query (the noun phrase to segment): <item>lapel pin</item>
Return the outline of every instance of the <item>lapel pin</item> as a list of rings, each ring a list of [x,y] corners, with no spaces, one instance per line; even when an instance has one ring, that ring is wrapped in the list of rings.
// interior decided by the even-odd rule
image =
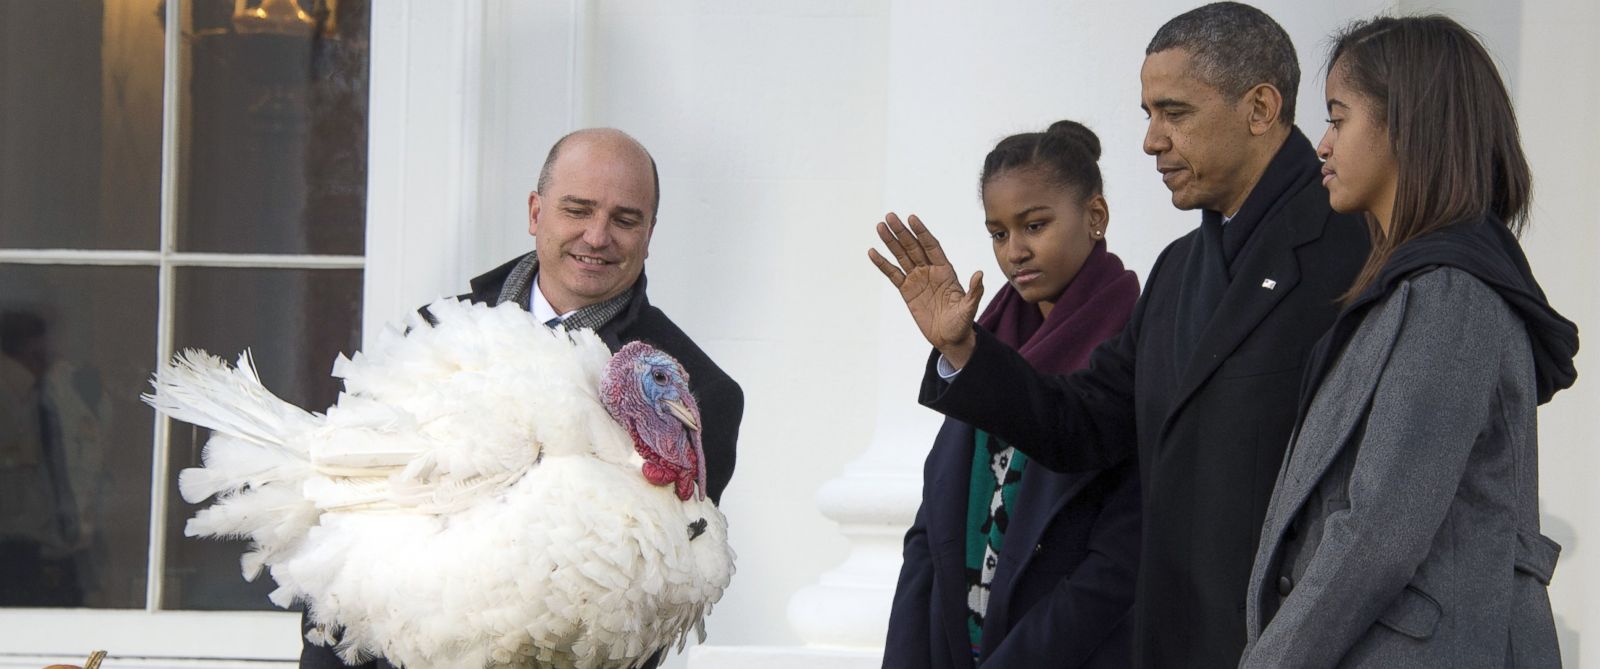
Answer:
[[[1263,280],[1261,287],[1269,290],[1273,290],[1276,285],[1276,281],[1272,279],[1268,278]]]

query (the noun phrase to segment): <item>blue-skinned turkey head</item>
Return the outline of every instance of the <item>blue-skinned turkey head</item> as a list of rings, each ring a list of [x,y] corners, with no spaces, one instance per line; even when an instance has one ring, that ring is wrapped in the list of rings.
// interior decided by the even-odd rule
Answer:
[[[602,402],[612,417],[627,430],[634,440],[636,450],[645,461],[642,467],[643,476],[654,485],[673,485],[680,500],[705,499],[706,475],[701,439],[701,418],[697,403],[689,388],[689,375],[676,359],[651,345],[638,341],[628,343],[612,356],[600,384]]]

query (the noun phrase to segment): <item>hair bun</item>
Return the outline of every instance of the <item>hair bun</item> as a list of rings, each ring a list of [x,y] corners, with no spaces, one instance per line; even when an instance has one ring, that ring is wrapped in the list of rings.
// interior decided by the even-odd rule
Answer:
[[[1078,122],[1070,120],[1061,120],[1051,124],[1045,132],[1050,135],[1065,137],[1081,144],[1088,152],[1095,161],[1101,157],[1101,149],[1099,139],[1093,131]]]
[[[985,159],[979,182],[980,192],[997,175],[1013,169],[1034,168],[1044,170],[1052,185],[1070,189],[1078,198],[1102,194],[1103,182],[1098,163],[1101,148],[1098,137],[1086,127],[1074,121],[1063,120],[1052,124],[1043,132],[1028,132],[1011,135],[1000,141]]]

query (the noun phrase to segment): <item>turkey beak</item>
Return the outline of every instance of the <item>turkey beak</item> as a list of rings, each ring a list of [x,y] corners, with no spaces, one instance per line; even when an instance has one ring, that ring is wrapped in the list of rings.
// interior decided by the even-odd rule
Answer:
[[[683,403],[677,400],[666,399],[662,400],[672,414],[690,430],[699,432],[700,428],[697,419],[693,414]]]

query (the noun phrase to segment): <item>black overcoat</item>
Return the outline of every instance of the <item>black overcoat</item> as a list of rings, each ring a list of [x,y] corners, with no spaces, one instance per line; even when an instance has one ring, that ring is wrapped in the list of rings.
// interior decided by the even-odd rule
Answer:
[[[941,379],[930,357],[919,399],[927,406],[999,436],[1045,467],[1070,471],[1106,468],[1137,455],[1144,511],[1141,561],[1134,610],[1135,665],[1143,667],[1231,667],[1237,665],[1246,640],[1246,590],[1262,522],[1295,417],[1300,378],[1309,352],[1337,315],[1337,298],[1349,288],[1370,247],[1362,219],[1332,212],[1309,142],[1296,132],[1280,151],[1294,151],[1288,167],[1305,173],[1270,206],[1232,266],[1233,275],[1215,315],[1202,330],[1189,361],[1177,361],[1180,302],[1193,280],[1184,261],[1200,238],[1198,229],[1170,244],[1157,259],[1133,315],[1121,333],[1096,349],[1088,368],[1067,376],[1040,375],[1019,355],[977,326],[977,350],[958,376],[948,383]]]
[[[1139,486],[1133,462],[1128,461],[1105,471],[1062,473],[1031,467],[1023,477],[994,578],[982,633],[984,667],[1026,669],[1041,656],[1052,656],[1055,667],[1089,669],[1123,669],[1131,664],[1131,599],[1139,554]],[[925,465],[922,505],[908,534],[885,647],[884,669],[969,669],[975,665],[967,629],[966,519],[974,447],[973,427],[959,421],[945,420]]]

